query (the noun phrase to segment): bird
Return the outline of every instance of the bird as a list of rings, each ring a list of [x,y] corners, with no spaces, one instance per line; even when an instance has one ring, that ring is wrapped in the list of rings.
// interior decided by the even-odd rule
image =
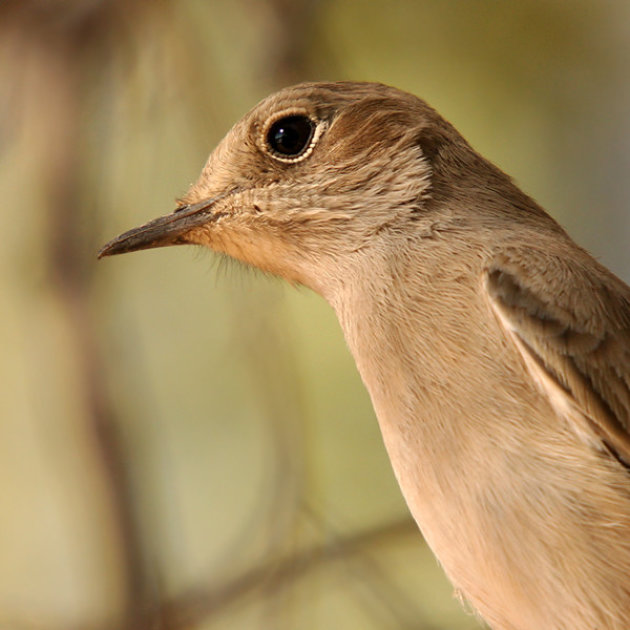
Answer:
[[[507,175],[475,151],[456,129],[423,100],[409,93],[375,82],[299,83],[268,96],[237,122],[211,154],[199,177],[171,213],[122,234],[103,247],[98,257],[157,247],[185,244],[200,245],[318,292],[334,310],[373,405],[392,468],[412,516],[456,591],[493,630],[627,630],[630,626],[630,288],[570,238],[566,231]]]

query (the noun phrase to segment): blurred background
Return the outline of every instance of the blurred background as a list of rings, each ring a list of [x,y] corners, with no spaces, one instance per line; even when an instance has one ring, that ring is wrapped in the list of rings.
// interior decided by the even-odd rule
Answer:
[[[630,281],[630,4],[625,1],[327,0],[1,0],[0,9],[0,447],[0,630],[359,629],[470,630],[481,627],[460,605],[410,519],[391,473],[371,407],[330,308],[317,296],[191,247],[157,250],[96,262],[96,250],[114,235],[174,208],[174,200],[195,180],[209,152],[236,120],[269,92],[301,80],[373,80],[395,85],[429,100],[482,153],[508,172],[583,244],[624,279]]]

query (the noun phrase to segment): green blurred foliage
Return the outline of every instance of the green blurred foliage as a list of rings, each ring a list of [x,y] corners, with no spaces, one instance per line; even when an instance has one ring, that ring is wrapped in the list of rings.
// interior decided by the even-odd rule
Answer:
[[[195,249],[158,250],[95,263],[97,248],[112,235],[170,210],[200,170],[206,156],[234,121],[270,91],[299,80],[330,79],[372,80],[396,85],[428,99],[484,154],[512,175],[583,243],[622,276],[630,277],[629,221],[630,105],[630,12],[626,2],[496,1],[204,0],[5,0],[0,6],[0,190],[2,194],[0,272],[2,286],[0,383],[0,628],[264,628],[277,629],[358,628],[471,629],[478,626],[453,597],[450,586],[411,523],[387,462],[371,407],[330,309],[315,295]]]

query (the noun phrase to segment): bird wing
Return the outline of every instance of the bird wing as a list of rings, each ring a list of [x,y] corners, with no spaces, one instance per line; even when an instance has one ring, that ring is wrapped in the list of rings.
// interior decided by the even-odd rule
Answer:
[[[582,257],[572,261],[573,267],[564,260],[539,253],[539,262],[526,270],[515,265],[513,256],[496,261],[486,272],[485,285],[491,305],[506,335],[517,347],[534,381],[548,398],[558,415],[567,419],[582,437],[601,450],[606,449],[624,465],[630,468],[630,288],[581,250]]]

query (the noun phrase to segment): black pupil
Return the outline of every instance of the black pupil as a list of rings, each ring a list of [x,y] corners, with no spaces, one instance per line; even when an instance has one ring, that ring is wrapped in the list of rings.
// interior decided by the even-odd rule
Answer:
[[[283,156],[295,157],[302,153],[309,145],[314,130],[314,126],[311,120],[305,116],[297,115],[281,118],[270,127],[267,137],[269,145],[273,151]]]

